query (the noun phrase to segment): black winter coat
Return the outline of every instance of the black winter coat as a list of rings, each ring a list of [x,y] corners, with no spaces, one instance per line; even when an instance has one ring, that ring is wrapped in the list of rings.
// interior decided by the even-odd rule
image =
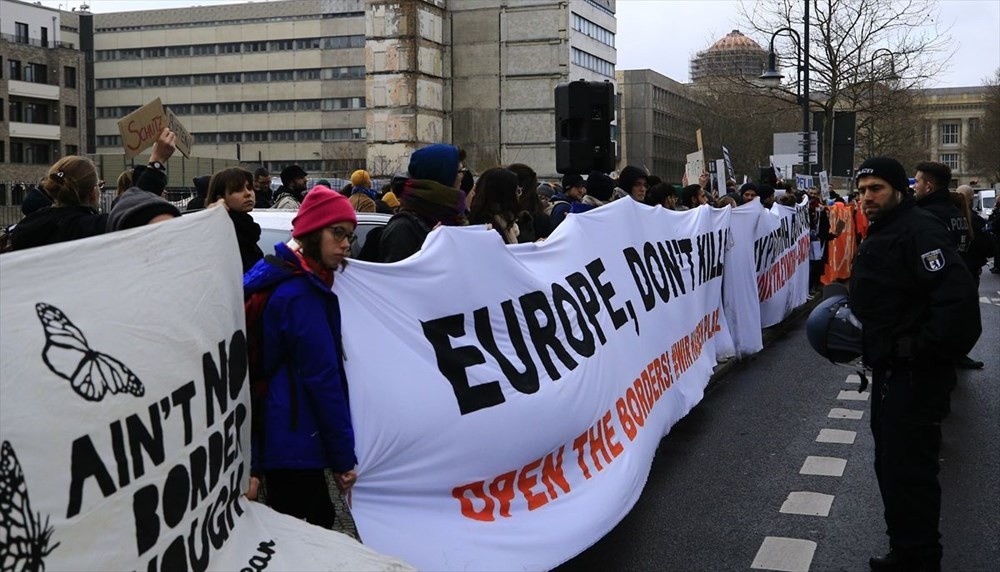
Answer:
[[[261,228],[248,213],[233,211],[227,211],[234,225],[242,263],[243,273],[245,273],[256,264],[259,260],[263,259],[264,255],[258,244],[261,234]]]
[[[104,234],[106,230],[109,215],[105,213],[98,213],[95,209],[83,206],[63,207],[49,206],[36,211],[24,218],[14,227],[11,236],[13,250],[19,250],[74,240]]]
[[[924,365],[940,366],[966,354],[975,344],[981,332],[978,293],[972,278],[948,234],[934,215],[916,206],[912,198],[905,198],[901,204],[871,225],[853,266],[850,289],[852,312],[863,323],[863,356],[866,364],[873,368],[889,367],[897,360],[912,361],[916,372]]]

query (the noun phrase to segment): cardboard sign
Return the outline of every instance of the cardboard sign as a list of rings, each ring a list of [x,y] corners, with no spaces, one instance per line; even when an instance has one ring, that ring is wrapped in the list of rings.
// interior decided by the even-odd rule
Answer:
[[[697,151],[686,155],[686,164],[685,171],[687,176],[688,184],[697,184],[702,173],[706,171],[706,167],[703,150]]]
[[[186,157],[191,157],[190,152],[193,145],[193,138],[172,112],[164,108],[160,99],[156,99],[118,121],[118,126],[122,138],[124,152],[127,157],[134,157],[154,144],[157,140],[164,127],[169,127],[176,135],[176,148]]]
[[[824,200],[829,199],[830,195],[830,190],[829,177],[827,171],[821,171],[819,174],[820,185],[821,189],[821,193]]]

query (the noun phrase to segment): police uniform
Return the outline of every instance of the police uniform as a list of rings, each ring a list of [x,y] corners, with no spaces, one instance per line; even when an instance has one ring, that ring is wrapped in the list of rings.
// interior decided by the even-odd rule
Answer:
[[[937,189],[917,200],[918,206],[935,215],[945,226],[948,234],[954,245],[963,256],[968,252],[970,242],[968,221],[964,215],[952,201],[949,189]]]
[[[941,495],[937,477],[942,421],[949,409],[949,391],[955,380],[954,360],[972,349],[981,330],[978,299],[973,280],[946,231],[934,215],[917,207],[914,199],[908,197],[873,223],[854,263],[851,281],[851,309],[863,326],[863,359],[873,371],[871,426],[875,444],[875,470],[883,501],[891,551],[885,558],[871,560],[873,570],[939,570],[941,553],[938,525]],[[896,190],[905,190],[905,171],[893,160],[898,169],[885,174],[867,171],[890,182]]]

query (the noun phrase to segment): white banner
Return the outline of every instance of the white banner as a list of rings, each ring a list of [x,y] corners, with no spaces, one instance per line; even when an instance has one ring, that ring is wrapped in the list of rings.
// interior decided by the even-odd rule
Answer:
[[[797,307],[805,303],[808,298],[809,223],[808,214],[808,197],[804,197],[802,201],[794,208],[775,203],[770,210],[772,217],[768,224],[758,225],[756,239],[754,243],[754,257],[757,274],[758,295],[760,302],[761,326],[766,328],[781,322]]]
[[[505,247],[496,232],[481,227],[434,230],[418,255],[390,266],[353,262],[334,284],[341,301],[359,476],[354,492],[353,513],[364,542],[379,551],[400,557],[424,570],[531,570],[552,568],[577,554],[609,532],[630,510],[642,492],[659,439],[702,398],[727,329],[721,307],[722,270],[732,209],[701,208],[681,213],[618,200],[608,206],[569,217],[545,243]]]
[[[276,513],[243,497],[248,481],[250,425],[241,269],[232,223],[221,208],[152,226],[0,256],[0,547],[0,566],[5,570],[265,570],[402,569],[407,565],[378,555],[349,538]]]

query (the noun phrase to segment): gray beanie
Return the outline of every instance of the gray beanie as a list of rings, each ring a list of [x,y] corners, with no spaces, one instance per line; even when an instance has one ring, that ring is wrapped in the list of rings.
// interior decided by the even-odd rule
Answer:
[[[107,228],[108,232],[138,227],[145,225],[154,218],[163,214],[169,214],[175,217],[181,216],[179,209],[161,197],[135,187],[132,187],[124,192],[118,199],[109,216]]]

